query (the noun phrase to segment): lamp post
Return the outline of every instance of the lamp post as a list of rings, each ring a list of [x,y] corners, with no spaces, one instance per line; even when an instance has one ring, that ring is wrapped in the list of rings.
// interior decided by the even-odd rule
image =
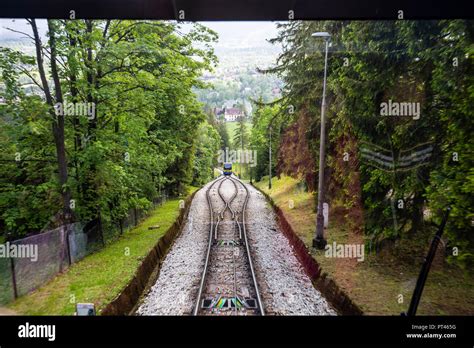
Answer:
[[[269,179],[268,188],[271,189],[272,183],[271,184],[272,173],[271,169],[272,163],[271,165],[272,155],[272,125],[270,125],[269,128]]]
[[[324,38],[325,42],[325,59],[323,88],[323,92],[321,108],[321,114],[320,145],[319,168],[318,193],[318,202],[316,222],[316,234],[312,244],[315,247],[319,249],[324,249],[327,243],[324,237],[324,220],[323,211],[324,189],[324,180],[325,158],[325,110],[326,104],[325,102],[327,67],[328,47],[330,38],[330,34],[326,32],[317,32],[312,34],[312,37],[320,38]]]

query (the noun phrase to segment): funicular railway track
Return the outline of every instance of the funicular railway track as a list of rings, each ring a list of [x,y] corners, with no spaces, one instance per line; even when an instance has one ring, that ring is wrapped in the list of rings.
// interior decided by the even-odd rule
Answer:
[[[257,283],[246,231],[245,215],[250,194],[246,186],[239,180],[231,176],[224,176],[214,181],[207,189],[206,196],[210,214],[209,234],[207,251],[199,288],[193,313],[195,315],[265,315]],[[227,195],[223,189],[227,186]],[[229,189],[233,194],[229,197]]]

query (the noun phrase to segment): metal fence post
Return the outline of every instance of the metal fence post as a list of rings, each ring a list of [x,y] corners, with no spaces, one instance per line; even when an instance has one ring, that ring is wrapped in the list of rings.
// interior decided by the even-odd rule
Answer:
[[[13,287],[14,299],[16,299],[18,298],[18,294],[17,287],[15,271],[14,260],[13,258],[10,258],[11,264],[12,283]]]
[[[69,266],[72,264],[71,251],[70,245],[69,232],[69,228],[66,228],[66,242],[68,258]]]
[[[102,224],[101,213],[99,209],[99,217],[98,215],[99,223],[99,228],[102,244],[104,248],[105,246],[105,242],[103,232]]]

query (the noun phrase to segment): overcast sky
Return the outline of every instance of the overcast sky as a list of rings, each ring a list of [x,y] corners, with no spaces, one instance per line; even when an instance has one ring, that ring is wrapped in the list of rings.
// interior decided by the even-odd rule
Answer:
[[[11,29],[27,33],[27,34],[32,35],[32,30],[30,26],[25,19],[0,19],[0,40],[5,40],[22,39],[23,35],[18,33],[12,32],[5,28],[11,28]],[[45,20],[37,20],[37,24],[40,32],[43,37],[45,36],[46,30],[47,25]]]
[[[270,45],[266,43],[266,39],[274,38],[278,33],[275,22],[200,22],[204,25],[219,33],[219,40],[218,47],[238,47],[243,48],[260,47]],[[0,41],[6,40],[21,39],[22,35],[5,29],[8,27],[15,30],[25,32],[31,35],[31,28],[25,19],[0,19]],[[46,32],[46,21],[41,19],[36,22],[43,37]],[[184,30],[192,25],[187,23],[182,25]]]
[[[219,34],[219,41],[218,46],[223,47],[236,47],[245,48],[254,47],[271,46],[271,44],[267,44],[266,40],[276,37],[278,33],[275,22],[248,22],[200,22],[204,25],[215,31]]]

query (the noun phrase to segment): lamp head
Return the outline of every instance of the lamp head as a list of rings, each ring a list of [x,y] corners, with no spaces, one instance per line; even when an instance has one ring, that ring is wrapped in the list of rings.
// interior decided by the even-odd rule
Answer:
[[[310,35],[313,37],[322,38],[323,38],[327,40],[332,36],[327,32],[316,32]]]

